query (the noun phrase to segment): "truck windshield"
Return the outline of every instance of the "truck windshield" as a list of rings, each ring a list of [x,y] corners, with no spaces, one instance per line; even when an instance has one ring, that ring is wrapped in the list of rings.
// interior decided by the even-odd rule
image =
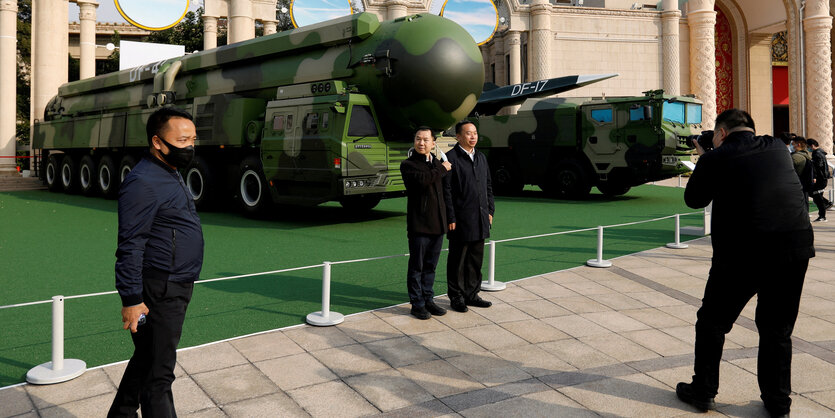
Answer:
[[[662,110],[663,119],[667,121],[684,124],[685,122],[685,104],[680,102],[664,102]]]
[[[362,137],[377,136],[378,133],[375,121],[369,106],[354,105],[352,108],[347,136]]]
[[[702,121],[702,105],[691,103],[687,103],[687,124],[700,124]]]

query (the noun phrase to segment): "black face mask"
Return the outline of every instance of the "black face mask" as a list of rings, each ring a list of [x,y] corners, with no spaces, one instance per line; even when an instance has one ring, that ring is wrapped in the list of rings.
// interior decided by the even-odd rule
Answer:
[[[194,146],[188,146],[183,148],[179,148],[174,146],[162,138],[157,136],[169,149],[169,153],[167,154],[160,152],[161,157],[169,164],[177,168],[184,168],[188,166],[194,158],[195,152]]]

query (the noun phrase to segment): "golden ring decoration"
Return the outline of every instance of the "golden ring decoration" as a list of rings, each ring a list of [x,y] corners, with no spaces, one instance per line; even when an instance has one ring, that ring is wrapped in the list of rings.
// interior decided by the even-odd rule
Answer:
[[[166,23],[162,26],[155,26],[149,23],[151,22],[140,22],[134,13],[132,18],[125,10],[125,5],[129,9],[133,8],[129,6],[143,6],[147,7],[149,0],[114,0],[115,6],[122,17],[132,25],[150,31],[159,31],[171,28],[179,23],[185,16],[188,11],[190,0],[182,0],[183,6],[183,11],[177,19],[170,23]]]

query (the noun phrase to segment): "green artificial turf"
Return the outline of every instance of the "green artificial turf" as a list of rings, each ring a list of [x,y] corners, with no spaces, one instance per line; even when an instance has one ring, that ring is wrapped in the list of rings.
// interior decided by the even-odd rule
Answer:
[[[117,219],[115,201],[39,191],[0,192],[0,306],[49,299],[54,295],[69,296],[113,290]],[[347,260],[403,254],[408,251],[405,227],[405,198],[385,200],[365,217],[348,217],[336,203],[303,209],[283,208],[269,220],[250,220],[232,211],[201,212],[205,241],[205,258],[201,280]],[[192,346],[227,338],[302,323],[307,314],[321,309],[321,267],[291,272],[198,284],[189,308],[180,347]],[[587,201],[553,201],[530,187],[520,197],[497,197],[492,239],[504,239],[637,221],[694,211],[683,204],[683,189],[643,185],[614,200],[593,193]],[[128,359],[133,348],[126,331],[121,330],[119,298],[114,295],[65,300],[65,357],[82,359],[92,366]],[[406,257],[332,266],[331,311],[349,314],[408,301],[405,286]],[[580,233],[502,243],[496,246],[496,280],[508,281],[576,266],[596,257],[596,230]],[[27,370],[51,359],[51,305],[46,304],[0,310],[0,387],[24,381]],[[673,240],[673,219],[605,230],[604,258],[608,259],[663,245]],[[445,271],[446,253],[442,253],[435,287],[437,295],[446,293]],[[702,225],[702,216],[682,216],[682,225]]]

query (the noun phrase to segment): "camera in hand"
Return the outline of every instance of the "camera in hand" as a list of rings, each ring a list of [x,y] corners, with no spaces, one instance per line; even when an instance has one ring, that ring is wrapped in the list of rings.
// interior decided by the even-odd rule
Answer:
[[[713,149],[714,147],[712,142],[714,133],[711,129],[706,131],[702,131],[700,135],[691,135],[687,137],[688,141],[689,142],[694,144],[694,148],[696,141],[704,151],[708,151]]]

